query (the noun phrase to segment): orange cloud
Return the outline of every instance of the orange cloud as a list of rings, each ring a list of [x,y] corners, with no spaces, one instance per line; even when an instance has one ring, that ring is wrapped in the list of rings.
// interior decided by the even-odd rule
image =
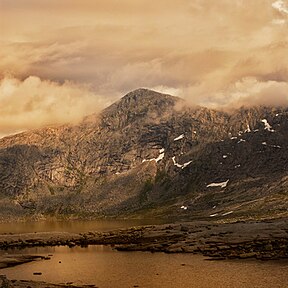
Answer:
[[[38,128],[47,125],[55,124],[74,123],[79,121],[86,115],[102,109],[110,103],[102,97],[96,95],[86,86],[82,85],[78,85],[68,82],[61,84],[50,81],[44,81],[39,78],[34,76],[30,76],[22,81],[11,77],[7,77],[1,80],[0,85],[0,134],[4,135],[24,130]]]
[[[192,103],[215,107],[223,107],[229,105],[271,104],[277,98],[275,104],[286,103],[285,87],[288,80],[287,34],[288,16],[286,12],[287,0],[255,0],[251,1],[237,0],[221,0],[217,1],[201,0],[161,0],[157,1],[113,0],[41,0],[26,0],[18,1],[0,0],[1,17],[0,21],[0,77],[5,78],[7,73],[13,75],[22,83],[31,75],[50,80],[54,89],[59,88],[57,83],[64,83],[68,80],[71,87],[79,87],[75,83],[90,84],[91,89],[74,97],[80,104],[100,96],[99,101],[105,97],[110,100],[138,87],[154,88],[175,93]],[[86,93],[94,97],[81,97]],[[46,93],[48,103],[51,94]],[[11,106],[17,103],[11,100]],[[45,123],[49,123],[47,115]],[[41,80],[42,86],[46,81]]]

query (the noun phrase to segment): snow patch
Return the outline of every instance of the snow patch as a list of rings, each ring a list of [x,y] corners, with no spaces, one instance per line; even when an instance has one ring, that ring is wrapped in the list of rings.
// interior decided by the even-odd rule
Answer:
[[[144,159],[143,158],[142,163],[147,162],[156,161],[156,163],[157,163],[164,158],[165,154],[164,151],[166,150],[163,148],[159,150],[159,154],[160,153],[158,157],[156,158],[148,159]]]
[[[218,213],[213,214],[209,215],[210,217],[214,217],[218,215]]]
[[[175,138],[174,141],[176,141],[180,140],[184,138],[184,134],[181,134],[181,135]]]
[[[268,122],[266,119],[262,119],[261,122],[264,123],[264,127],[265,125],[264,129],[270,132],[275,132],[272,128],[272,127]]]
[[[155,160],[157,162],[163,159],[165,155],[165,153],[161,153]]]
[[[206,187],[218,187],[225,188],[227,185],[229,181],[229,178],[227,181],[218,183],[212,183],[207,185]]]
[[[235,137],[232,137],[229,139],[233,140],[237,139],[237,137],[233,136]]]
[[[236,143],[238,144],[242,142],[246,142],[246,140],[242,139],[241,139]]]
[[[179,167],[177,168],[182,168],[182,165],[178,164],[175,159],[177,157],[173,156],[172,158],[174,166]]]
[[[227,212],[221,215],[224,216],[234,213],[233,212],[235,211],[231,211]]]
[[[262,142],[262,145],[266,145],[270,147],[281,149],[282,147],[278,145],[268,145],[267,142]]]
[[[226,155],[221,156],[224,158],[222,159],[225,159],[229,156]]]
[[[245,131],[243,132],[246,133],[250,133],[251,131],[249,124],[247,124],[247,127]]]
[[[237,165],[235,165],[234,168],[238,168],[242,165],[239,164]]]
[[[178,162],[174,159],[177,157],[173,156],[172,159],[174,166],[175,166],[182,169],[186,168],[188,165],[192,163],[192,161],[189,161],[183,164],[176,163]]]
[[[189,208],[186,206],[182,205],[180,208],[180,209],[187,210]]]
[[[185,163],[182,165],[182,169],[186,168],[188,165],[192,163],[192,159],[191,161],[189,161]]]

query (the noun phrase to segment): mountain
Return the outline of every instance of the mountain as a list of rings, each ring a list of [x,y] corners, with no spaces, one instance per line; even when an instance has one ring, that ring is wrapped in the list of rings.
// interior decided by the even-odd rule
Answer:
[[[228,112],[212,110],[201,107],[191,107],[179,98],[146,89],[139,89],[129,93],[99,114],[87,116],[80,124],[48,127],[11,136],[0,139],[0,217],[5,220],[17,217],[105,217],[109,216],[150,217],[202,217],[221,218],[226,217],[247,218],[288,216],[288,108],[263,107],[243,108]]]

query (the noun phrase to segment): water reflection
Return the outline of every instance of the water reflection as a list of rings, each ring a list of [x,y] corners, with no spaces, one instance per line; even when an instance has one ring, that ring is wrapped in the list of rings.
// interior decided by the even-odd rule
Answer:
[[[198,256],[187,254],[173,254],[138,252],[118,252],[107,246],[90,246],[86,248],[75,247],[71,249],[67,247],[52,247],[24,249],[21,253],[34,254],[49,255],[53,254],[51,260],[35,262],[26,264],[20,266],[1,270],[1,274],[7,274],[10,279],[26,279],[58,283],[63,283],[72,282],[79,285],[88,284],[93,284],[100,288],[111,287],[119,288],[136,286],[153,288],[164,287],[170,288],[179,287],[195,287],[200,288],[213,287],[217,288],[230,287],[264,287],[262,288],[273,287],[278,288],[288,287],[288,265],[287,261],[268,262],[252,261],[206,261],[202,256]],[[39,276],[33,275],[33,272],[42,272]]]
[[[75,233],[91,231],[106,231],[121,228],[125,228],[135,226],[145,225],[160,224],[164,223],[163,220],[159,220],[155,219],[151,220],[145,220],[141,219],[142,220],[98,220],[84,221],[78,220],[56,221],[51,220],[43,221],[31,222],[9,223],[0,223],[0,233],[19,233],[42,232],[50,232],[54,231],[63,232],[75,232]]]

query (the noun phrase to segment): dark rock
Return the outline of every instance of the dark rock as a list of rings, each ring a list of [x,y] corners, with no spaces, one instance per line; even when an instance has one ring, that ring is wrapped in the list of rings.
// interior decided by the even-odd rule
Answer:
[[[182,225],[180,229],[180,230],[184,232],[188,232],[189,231],[189,227],[185,226]]]
[[[13,283],[12,285],[11,281],[8,280],[5,275],[0,275],[0,288],[13,288]]]
[[[288,141],[288,113],[287,108],[262,107],[242,108],[229,113],[200,107],[188,107],[182,99],[146,89],[136,89],[97,115],[88,116],[79,124],[45,128],[0,139],[0,190],[5,200],[0,200],[0,216],[4,219],[38,215],[73,216],[87,218],[136,214],[150,216],[190,217],[192,214],[210,219],[209,215],[217,214],[217,219],[227,218],[236,220],[241,224],[243,217],[272,216],[287,216],[288,202],[283,200],[288,187],[287,175]],[[274,129],[273,133],[263,125],[262,119],[266,119]],[[226,187],[208,187],[212,183],[223,183],[229,180]],[[43,244],[35,240],[35,243],[22,242],[23,247]],[[173,140],[182,133],[184,137],[178,141]],[[93,237],[93,233],[86,233],[83,237]],[[175,105],[183,106],[183,109],[174,109]],[[227,234],[219,234],[220,238],[226,238]],[[158,162],[145,160],[157,159],[161,155]],[[164,154],[160,153],[159,149],[165,149]],[[222,210],[217,210],[220,202]],[[236,212],[230,207],[238,207]],[[179,208],[185,203],[184,209]]]

